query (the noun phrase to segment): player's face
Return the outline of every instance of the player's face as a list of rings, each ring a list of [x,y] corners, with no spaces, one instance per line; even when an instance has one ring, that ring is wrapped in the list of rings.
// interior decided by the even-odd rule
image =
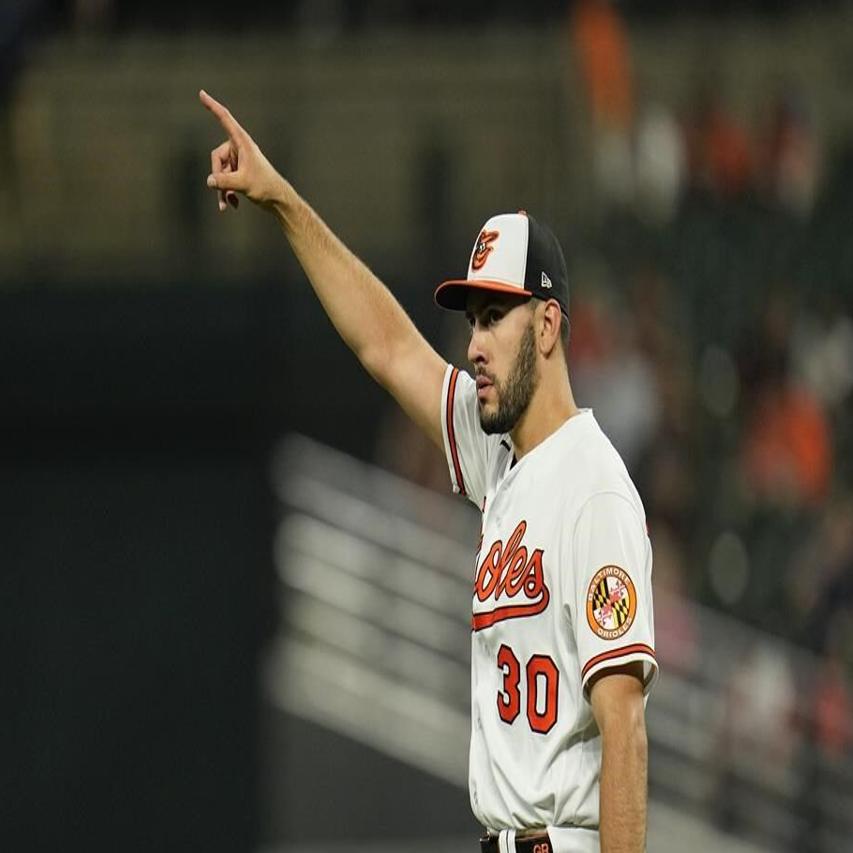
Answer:
[[[474,364],[481,426],[487,434],[498,434],[510,432],[527,409],[537,385],[538,377],[533,313],[525,301],[510,295],[471,292],[466,313],[472,332],[468,352],[469,360]]]

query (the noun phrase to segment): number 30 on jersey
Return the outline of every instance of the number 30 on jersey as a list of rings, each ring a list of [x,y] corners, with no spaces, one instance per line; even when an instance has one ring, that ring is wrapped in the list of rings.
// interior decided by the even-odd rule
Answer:
[[[541,734],[549,732],[556,722],[558,713],[558,696],[559,672],[553,660],[547,655],[532,655],[524,667],[525,673],[526,715],[529,726],[532,731]],[[505,723],[512,725],[520,713],[522,702],[522,675],[521,664],[512,649],[505,644],[500,647],[497,656],[497,665],[503,674],[503,687],[497,694],[497,706],[500,717]]]

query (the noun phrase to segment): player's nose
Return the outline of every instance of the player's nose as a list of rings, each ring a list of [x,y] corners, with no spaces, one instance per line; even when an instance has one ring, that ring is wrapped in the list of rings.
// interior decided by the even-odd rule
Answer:
[[[471,336],[469,342],[467,354],[469,361],[473,364],[482,364],[486,362],[486,355],[482,345],[482,336],[478,333],[477,324],[475,323],[472,329]]]

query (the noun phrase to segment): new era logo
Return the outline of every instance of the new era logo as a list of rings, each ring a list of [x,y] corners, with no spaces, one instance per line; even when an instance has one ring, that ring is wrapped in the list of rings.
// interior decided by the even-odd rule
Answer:
[[[552,289],[552,283],[550,279],[544,271],[543,271],[541,275],[541,288]]]

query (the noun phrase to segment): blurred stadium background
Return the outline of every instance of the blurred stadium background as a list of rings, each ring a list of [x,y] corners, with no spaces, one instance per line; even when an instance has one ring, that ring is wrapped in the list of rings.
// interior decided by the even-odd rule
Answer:
[[[483,3],[370,0],[178,3],[161,0],[4,0],[0,12],[0,386],[2,397],[2,807],[3,850],[475,851],[477,833],[466,795],[468,566],[477,514],[447,494],[445,464],[363,373],[330,327],[272,220],[246,205],[220,219],[204,182],[219,132],[195,100],[202,86],[224,101],[343,239],[385,280],[445,357],[464,365],[466,326],[433,309],[432,285],[463,270],[475,231],[492,211],[526,208],[554,226],[568,253],[572,291],[571,367],[578,402],[594,408],[633,472],[647,509],[655,552],[656,622],[663,675],[650,702],[650,851],[853,851],[853,461],[853,3],[747,0]]]

